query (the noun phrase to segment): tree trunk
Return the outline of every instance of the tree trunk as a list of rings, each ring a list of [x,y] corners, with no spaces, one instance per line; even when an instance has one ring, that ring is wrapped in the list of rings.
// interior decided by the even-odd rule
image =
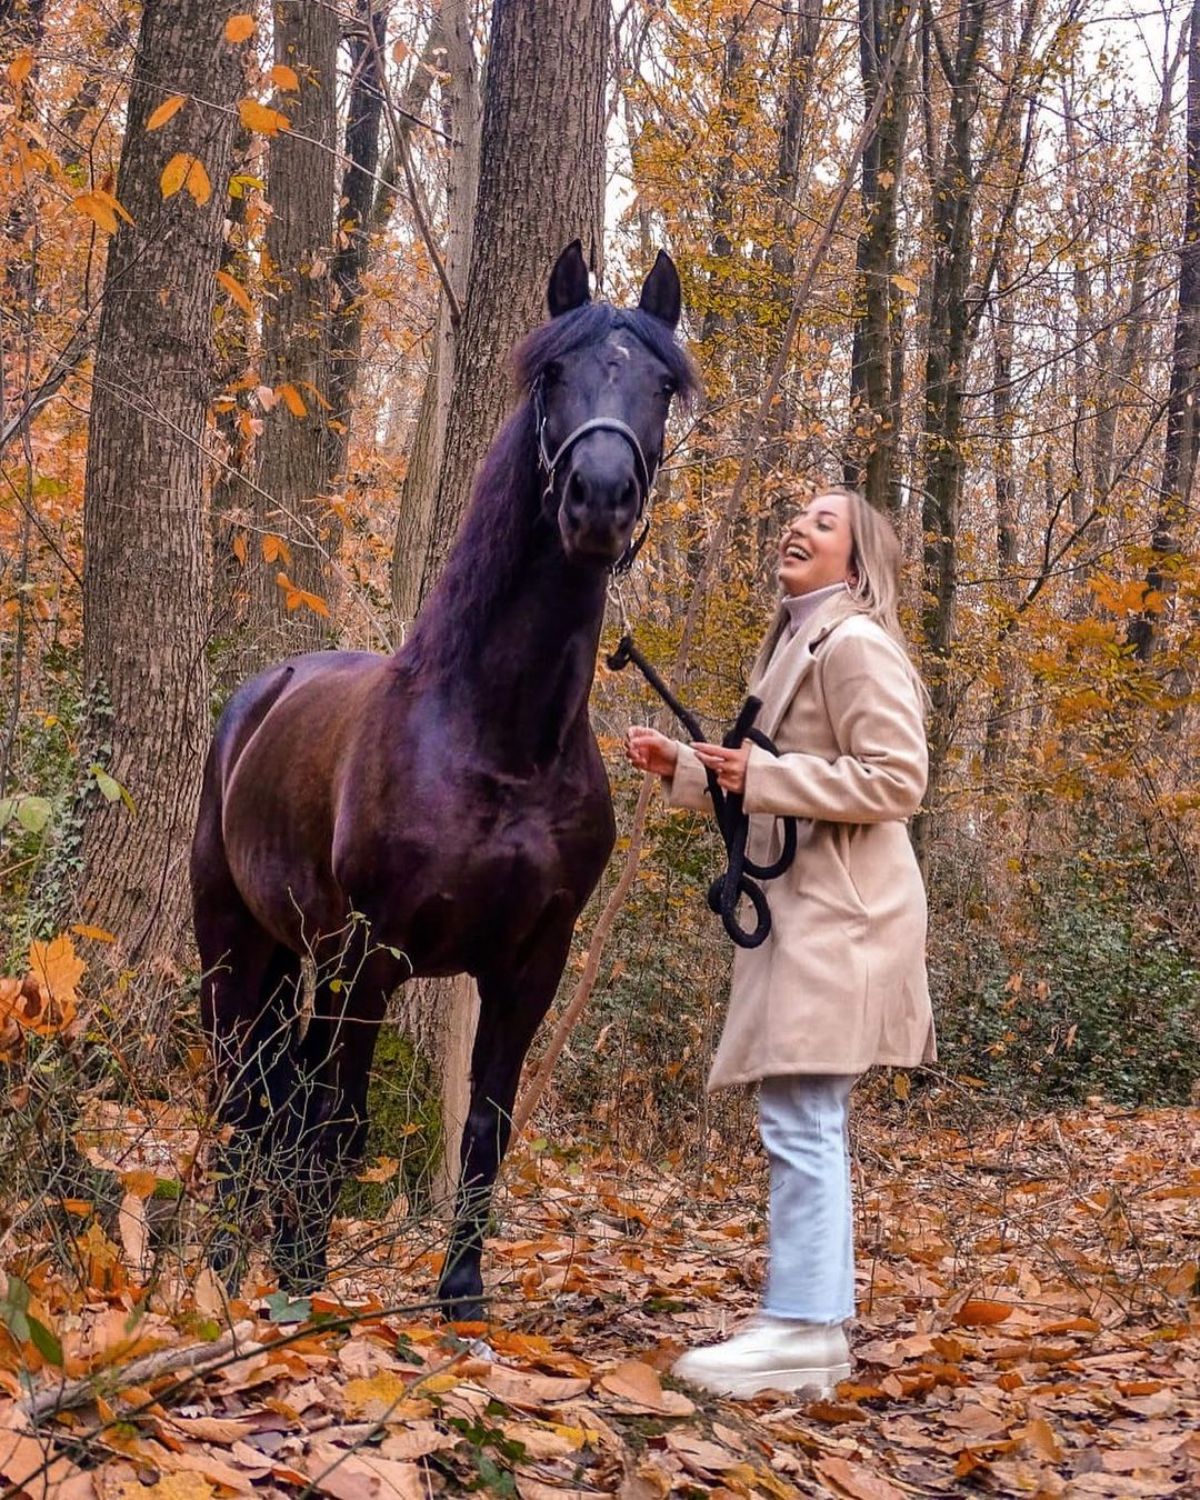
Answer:
[[[1160,474],[1158,506],[1151,541],[1153,560],[1146,574],[1147,590],[1158,596],[1132,625],[1129,636],[1139,661],[1148,662],[1157,646],[1164,596],[1174,593],[1174,571],[1181,554],[1178,532],[1188,513],[1196,466],[1198,440],[1197,387],[1200,376],[1200,0],[1193,0],[1188,60],[1184,228],[1179,254],[1179,281],[1163,459]]]
[[[441,572],[467,502],[474,473],[508,406],[505,359],[514,342],[542,319],[545,279],[563,245],[580,236],[591,267],[599,273],[603,248],[605,71],[608,54],[609,8],[606,0],[580,0],[567,7],[554,0],[496,0],[493,9],[468,295],[455,358],[453,397],[446,427],[445,454],[421,576],[420,597],[423,601]]]
[[[949,116],[942,162],[931,183],[933,268],[926,351],[924,429],[925,483],[922,516],[926,605],[923,614],[924,638],[931,654],[930,768],[925,808],[936,813],[942,773],[953,736],[953,694],[950,659],[955,637],[959,513],[963,472],[962,409],[972,318],[967,295],[971,272],[977,185],[972,164],[972,127],[978,99],[978,74],[986,0],[966,0],[959,13],[959,29],[954,55],[941,58],[950,87]],[[917,818],[913,832],[923,861],[927,856],[928,811]],[[926,34],[937,24],[927,15]]]
[[[897,210],[905,151],[911,47],[906,47],[887,84],[887,94],[875,128],[862,151],[862,209],[864,222],[857,249],[858,315],[853,344],[851,378],[851,408],[856,427],[845,466],[847,482],[861,487],[870,503],[879,508],[899,510],[900,488],[895,463],[900,427],[903,361],[903,297],[893,278],[897,273]],[[890,0],[860,0],[860,56],[866,109],[869,114],[882,86],[881,71],[905,22],[905,7]]]
[[[329,468],[336,480],[342,477],[348,448],[351,420],[361,360],[364,277],[370,258],[370,240],[383,106],[382,71],[386,24],[385,15],[377,12],[375,0],[356,0],[354,20],[349,36],[351,75],[345,132],[345,164],[338,209],[337,246],[332,265],[333,305],[330,326],[330,400]]]
[[[291,67],[299,78],[299,90],[281,91],[273,103],[291,124],[271,137],[267,182],[269,216],[265,242],[262,376],[278,398],[266,415],[259,442],[255,524],[259,554],[253,561],[250,651],[259,664],[325,645],[329,638],[329,614],[340,525],[328,504],[330,481],[330,339],[331,267],[336,178],[336,61],[340,29],[336,7],[303,0],[273,0],[275,64]]]
[[[417,612],[430,523],[443,464],[444,443],[454,374],[459,327],[443,292],[440,301],[428,371],[415,426],[394,543],[392,570],[392,603],[399,636],[403,636]],[[444,131],[453,143],[449,156],[446,187],[445,273],[460,308],[466,304],[479,174],[482,114],[477,62],[471,34],[471,9],[466,0],[444,0],[441,13],[441,34],[447,78],[443,94]]]
[[[137,812],[102,800],[93,786],[84,804],[82,918],[117,933],[130,959],[175,951],[186,925],[187,897],[184,863],[196,807],[201,763],[210,728],[207,666],[209,575],[203,497],[207,413],[213,377],[212,318],[231,144],[241,73],[237,52],[221,34],[232,4],[215,7],[202,0],[145,0],[116,191],[132,223],[122,220],[110,242],[94,373],[85,492],[84,661],[93,742],[91,752],[130,794]],[[187,186],[165,200],[160,186],[164,167],[181,152],[196,158],[214,189],[206,199],[195,169]],[[171,93],[189,99],[164,128],[148,133],[147,116]]]

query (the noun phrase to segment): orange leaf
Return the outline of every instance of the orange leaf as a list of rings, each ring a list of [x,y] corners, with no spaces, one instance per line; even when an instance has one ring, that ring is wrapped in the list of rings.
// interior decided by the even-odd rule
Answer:
[[[307,415],[307,409],[303,399],[295,385],[289,382],[276,387],[276,394],[282,398],[293,416],[301,418]]]
[[[109,931],[100,927],[81,923],[72,925],[71,931],[80,936],[91,940],[106,943],[111,943],[116,941],[115,935]]]
[[[265,534],[261,540],[261,549],[265,561],[270,562],[281,560],[286,564],[291,564],[291,557],[290,550],[283,539],[273,534]],[[289,582],[288,587],[292,587]]]
[[[93,220],[105,233],[112,234],[116,232],[117,226],[116,214],[111,204],[105,201],[105,197],[95,191],[76,195],[72,201],[75,208]]]
[[[224,30],[225,41],[236,44],[245,41],[253,35],[256,29],[256,22],[252,15],[243,13],[232,16],[226,23]]]
[[[172,196],[185,187],[197,204],[201,206],[209,200],[212,192],[211,183],[206,170],[198,158],[189,153],[176,153],[165,166],[159,182],[164,199]]]
[[[33,55],[29,52],[18,55],[9,65],[7,74],[10,85],[15,89],[20,88],[29,77],[33,67]]]
[[[247,560],[247,545],[245,536],[239,532],[234,538],[232,544],[232,550],[239,563],[244,567]]]
[[[214,274],[217,281],[227,292],[240,309],[249,317],[253,312],[253,305],[248,294],[232,274],[223,270],[217,270]]]
[[[1012,1304],[981,1299],[970,1299],[964,1303],[955,1316],[954,1321],[962,1326],[991,1326],[1004,1322],[1014,1311]]]
[[[251,99],[242,99],[238,105],[239,116],[243,125],[250,131],[272,136],[282,129],[288,129],[290,120],[280,112]]]
[[[290,92],[299,90],[300,85],[298,76],[294,69],[284,64],[276,64],[270,70],[268,75],[271,81],[281,90]]]
[[[87,967],[86,962],[78,958],[70,938],[64,933],[47,943],[32,942],[29,951],[29,967],[38,979],[39,985],[60,1003],[74,1002],[77,997],[77,985]]]
[[[145,128],[149,131],[156,130],[162,127],[181,109],[188,97],[183,94],[176,94],[167,99],[152,112],[147,120]]]

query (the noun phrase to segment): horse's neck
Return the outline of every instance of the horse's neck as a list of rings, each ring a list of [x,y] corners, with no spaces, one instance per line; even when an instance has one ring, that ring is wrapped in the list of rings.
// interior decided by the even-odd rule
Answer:
[[[478,649],[460,677],[461,689],[480,710],[481,744],[512,765],[544,765],[560,752],[566,736],[587,711],[604,608],[604,575],[571,567],[556,547],[530,559],[530,567],[520,586],[501,604],[478,639]]]
[[[540,518],[539,482],[531,442],[507,475],[506,491],[487,491],[487,460],[481,482],[488,499],[477,498],[440,581],[400,655],[454,706],[459,731],[474,740],[473,751],[505,767],[524,769],[545,764],[557,754],[569,732],[586,712],[604,609],[605,575],[602,570],[581,568],[566,561],[551,524]]]

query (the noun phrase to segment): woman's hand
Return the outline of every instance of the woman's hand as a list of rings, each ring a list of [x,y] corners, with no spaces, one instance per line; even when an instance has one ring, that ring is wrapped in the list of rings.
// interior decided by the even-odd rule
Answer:
[[[745,791],[746,773],[750,750],[749,742],[736,749],[731,749],[702,742],[693,742],[691,748],[705,768],[714,772],[720,787],[727,793],[740,794]]]
[[[628,729],[626,750],[629,760],[637,769],[669,778],[674,775],[678,757],[678,744],[654,729],[642,726],[632,726]]]

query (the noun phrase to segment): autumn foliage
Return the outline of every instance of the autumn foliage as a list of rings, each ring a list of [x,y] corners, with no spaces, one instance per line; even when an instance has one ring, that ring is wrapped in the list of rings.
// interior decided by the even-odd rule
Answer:
[[[430,1492],[829,1495],[874,1500],[903,1493],[1186,1494],[1198,1484],[1194,1113],[1200,1087],[1200,794],[1196,789],[1200,558],[1194,498],[1200,335],[1200,19],[1193,5],[1133,20],[1076,0],[781,6],[742,0],[638,0],[615,11],[607,93],[610,188],[602,288],[619,300],[664,243],[684,275],[686,339],[704,374],[705,401],[671,436],[644,552],[612,606],[601,654],[627,626],[715,735],[734,715],[773,592],[773,546],[783,520],[813,482],[853,480],[891,509],[906,547],[903,614],[933,698],[931,791],[914,831],[931,893],[930,963],[943,1057],[936,1070],[873,1080],[858,1147],[864,1315],[858,1374],[826,1409],[699,1407],[662,1377],[674,1347],[755,1301],[762,1196],[747,1101],[703,1093],[728,983],[729,950],[702,899],[718,855],[711,827],[650,805],[624,905],[588,963],[589,912],[567,975],[596,981],[514,1166],[493,1252],[510,1315],[491,1365],[422,1305],[438,1269],[421,1199],[437,1109],[381,1112],[369,1166],[336,1236],[346,1253],[338,1297],[292,1307],[255,1274],[231,1303],[201,1269],[212,1193],[182,862],[203,728],[246,672],[291,648],[396,646],[426,562],[404,539],[449,312],[443,295],[460,213],[445,19],[452,8],[341,0],[324,42],[333,89],[310,60],[277,55],[284,7],[214,7],[186,59],[197,84],[145,79],[143,213],[119,180],[143,12],[86,0],[0,2],[0,332],[0,1392],[0,1479],[22,1494],[203,1500],[253,1489],[316,1489],[339,1500]],[[111,246],[179,234],[152,309],[168,318],[185,268],[204,307],[200,359],[117,402],[147,420],[147,451],[178,436],[159,400],[195,380],[200,480],[182,500],[199,545],[188,575],[155,580],[166,615],[197,611],[190,655],[135,618],[97,660],[94,411],[114,394],[96,375]],[[592,709],[627,838],[640,788],[619,749],[625,725],[662,712],[637,680],[599,668]],[[285,163],[325,152],[319,242],[283,263]],[[120,552],[98,584],[126,603],[181,533],[178,512],[134,569]],[[371,157],[353,133],[368,70],[382,77]],[[49,1443],[44,1423],[65,1390],[80,1397]]]

